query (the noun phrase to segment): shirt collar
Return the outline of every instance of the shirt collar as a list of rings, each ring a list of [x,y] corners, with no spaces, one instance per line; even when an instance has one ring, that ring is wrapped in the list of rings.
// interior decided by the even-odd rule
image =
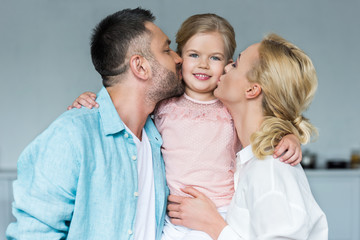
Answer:
[[[105,135],[115,134],[124,130],[125,130],[125,125],[121,119],[114,105],[108,92],[104,86],[99,92],[96,100],[99,104],[99,112],[103,126]],[[149,115],[146,122],[144,127],[150,142],[155,142],[159,145],[163,144],[161,136],[157,130],[152,120]]]
[[[253,146],[249,145],[248,146],[244,148],[236,154],[237,156],[238,161],[240,164],[244,164],[250,160],[254,157],[254,155],[252,151],[252,147]]]
[[[96,100],[99,104],[99,111],[105,134],[106,135],[114,134],[119,132],[125,129],[125,126],[117,112],[108,92],[104,86],[99,92],[97,95],[97,99]]]

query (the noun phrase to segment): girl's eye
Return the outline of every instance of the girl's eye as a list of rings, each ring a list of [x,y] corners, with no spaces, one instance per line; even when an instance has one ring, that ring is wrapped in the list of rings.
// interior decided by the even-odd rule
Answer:
[[[170,49],[166,49],[165,51],[166,53],[170,53]]]
[[[197,58],[198,58],[198,54],[193,53],[188,55],[190,56],[188,57]]]
[[[211,59],[217,61],[221,61],[221,59],[220,58],[216,56],[212,56]]]

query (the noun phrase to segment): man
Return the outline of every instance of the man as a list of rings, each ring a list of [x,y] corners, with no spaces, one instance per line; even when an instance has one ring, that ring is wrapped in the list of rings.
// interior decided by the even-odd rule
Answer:
[[[98,94],[97,101],[101,107],[94,109],[75,109],[64,113],[56,120],[24,150],[18,161],[18,178],[14,185],[14,196],[13,213],[18,221],[10,224],[7,230],[7,239],[159,239],[161,235],[166,206],[167,191],[163,161],[160,152],[161,138],[149,116],[159,101],[183,93],[183,85],[179,77],[181,58],[169,48],[170,40],[153,22],[155,17],[149,11],[138,8],[119,11],[107,17],[95,28],[91,43],[91,53],[94,66],[102,77],[104,87]]]

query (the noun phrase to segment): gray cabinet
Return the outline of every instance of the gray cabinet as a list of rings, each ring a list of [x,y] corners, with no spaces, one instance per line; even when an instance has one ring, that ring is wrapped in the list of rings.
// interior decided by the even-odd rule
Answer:
[[[359,240],[360,238],[360,170],[307,170],[306,172],[311,188],[313,194],[319,205],[325,213],[327,217],[329,228],[329,240]]]

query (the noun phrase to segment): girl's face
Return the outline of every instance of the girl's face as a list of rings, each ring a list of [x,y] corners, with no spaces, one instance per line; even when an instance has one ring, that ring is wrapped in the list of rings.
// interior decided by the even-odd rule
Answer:
[[[195,99],[204,101],[215,99],[213,92],[221,75],[223,74],[224,68],[229,59],[225,59],[225,45],[222,36],[217,32],[211,32],[209,33],[198,33],[191,37],[184,46],[182,52],[183,63],[182,66],[182,73],[184,81],[186,85],[185,89],[185,93],[189,96]]]
[[[245,99],[247,91],[251,90],[252,84],[248,80],[247,75],[248,73],[259,58],[259,51],[258,51],[260,44],[258,43],[252,45],[242,52],[239,56],[236,62],[228,64],[225,68],[225,74],[221,76],[221,77],[218,83],[218,86],[214,92],[215,96],[228,106],[232,103],[238,103]]]

